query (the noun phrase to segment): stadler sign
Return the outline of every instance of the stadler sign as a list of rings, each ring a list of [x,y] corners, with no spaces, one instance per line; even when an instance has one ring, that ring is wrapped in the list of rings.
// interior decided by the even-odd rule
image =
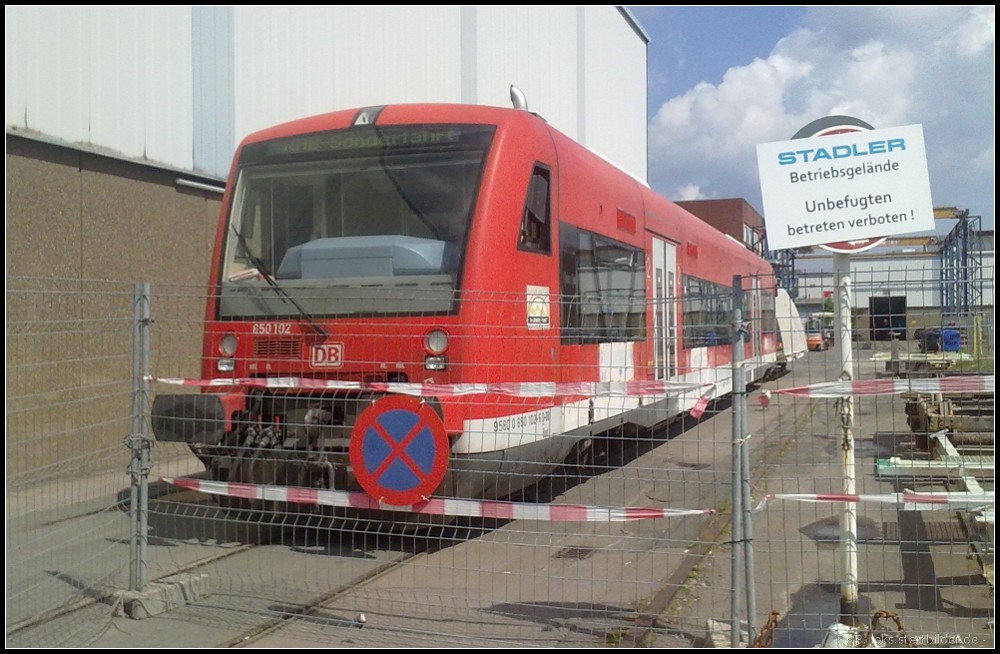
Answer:
[[[820,136],[757,145],[758,163],[769,248],[774,250],[836,243],[848,251],[870,247],[874,238],[933,229],[934,222],[922,127],[917,125],[878,130],[861,130],[855,125],[832,126],[818,132]]]

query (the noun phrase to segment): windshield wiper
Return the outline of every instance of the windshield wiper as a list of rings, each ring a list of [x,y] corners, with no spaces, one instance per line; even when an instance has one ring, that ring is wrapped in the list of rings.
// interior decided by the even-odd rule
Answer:
[[[425,214],[412,200],[392,173],[387,162],[387,156],[389,152],[390,145],[384,145],[379,154],[379,164],[385,174],[401,198],[407,206],[414,214],[432,233],[437,240],[442,240],[442,236],[440,230],[429,220]],[[377,135],[382,136],[382,132],[377,125],[375,131]]]
[[[325,339],[330,335],[318,324],[311,314],[306,311],[289,295],[285,289],[278,284],[265,262],[254,254],[242,233],[230,223],[231,229],[248,259],[269,286],[284,300],[290,303],[299,313],[300,320],[304,319],[316,333]]]

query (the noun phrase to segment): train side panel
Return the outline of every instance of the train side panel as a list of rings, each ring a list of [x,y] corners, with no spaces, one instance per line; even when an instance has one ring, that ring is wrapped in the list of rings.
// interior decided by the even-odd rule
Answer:
[[[558,261],[554,235],[560,209],[558,158],[544,123],[530,113],[511,113],[497,130],[481,188],[480,197],[468,243],[468,261],[463,274],[457,334],[461,342],[461,358],[457,360],[459,378],[465,383],[491,383],[553,381],[562,363],[558,323]],[[562,429],[553,418],[553,398],[490,397],[443,399],[445,410],[462,415],[461,435],[452,448],[459,453],[497,452],[520,446],[531,447]]]

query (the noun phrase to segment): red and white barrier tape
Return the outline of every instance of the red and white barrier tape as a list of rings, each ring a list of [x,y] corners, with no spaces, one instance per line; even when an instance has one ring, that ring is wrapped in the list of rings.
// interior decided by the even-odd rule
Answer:
[[[925,494],[913,493],[892,493],[888,494],[767,494],[766,499],[789,500],[816,503],[858,503],[865,502],[901,505],[972,505],[993,504],[995,501],[993,493],[973,494],[949,493],[936,494],[932,493]]]
[[[963,376],[915,379],[884,379],[853,381],[844,381],[820,383],[807,386],[772,390],[773,393],[815,398],[838,398],[846,396],[896,395],[908,392],[927,393],[957,393],[976,392],[995,393],[995,375],[982,376]]]
[[[634,507],[608,507],[573,505],[541,504],[434,498],[413,505],[399,506],[384,504],[364,493],[330,490],[221,482],[187,478],[159,477],[161,481],[177,487],[218,495],[247,499],[340,507],[345,508],[389,510],[432,515],[575,522],[622,522],[671,517],[700,515],[715,513],[714,509],[681,509]]]
[[[205,388],[239,386],[244,387],[290,390],[360,391],[398,394],[422,397],[440,397],[490,394],[520,397],[595,396],[628,397],[684,392],[716,386],[712,383],[678,382],[654,380],[613,381],[609,382],[521,382],[470,384],[440,384],[393,382],[361,382],[294,377],[275,377],[220,379],[192,379],[148,377],[149,381],[175,385],[193,386]]]

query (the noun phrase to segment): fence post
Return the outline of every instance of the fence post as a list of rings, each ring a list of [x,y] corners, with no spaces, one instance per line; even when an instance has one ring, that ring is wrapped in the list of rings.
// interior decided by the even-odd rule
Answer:
[[[748,633],[748,637],[751,642],[756,638],[754,567],[752,512],[749,451],[749,430],[747,400],[747,379],[745,366],[741,364],[734,372],[734,414],[739,416],[740,459],[743,521],[743,530],[742,534],[743,544],[745,585]],[[737,305],[742,313],[743,302],[742,286],[736,288]],[[741,325],[739,355],[742,361],[743,339],[747,332]],[[756,312],[749,319],[754,320]],[[754,361],[754,366],[760,362]]]
[[[134,288],[133,301],[134,309],[132,363],[132,406],[131,432],[128,439],[131,455],[129,466],[130,482],[130,563],[129,590],[140,591],[146,586],[148,530],[148,478],[150,466],[149,405],[149,363],[150,285],[137,283]]]
[[[741,458],[743,417],[739,409],[739,399],[745,392],[745,381],[743,381],[743,353],[744,331],[742,315],[742,278],[738,275],[733,275],[732,353],[732,444],[731,537],[732,546],[731,577],[732,592],[731,601],[731,646],[737,649],[740,645],[740,562],[743,557],[742,502]]]

